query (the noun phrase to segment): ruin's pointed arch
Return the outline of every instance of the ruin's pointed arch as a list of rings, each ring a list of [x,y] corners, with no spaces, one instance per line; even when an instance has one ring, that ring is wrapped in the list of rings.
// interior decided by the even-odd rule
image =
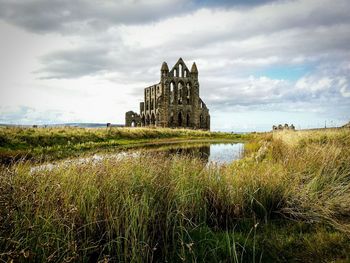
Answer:
[[[169,122],[170,127],[173,127],[175,123],[174,116],[174,112],[172,111],[171,110]]]
[[[151,115],[150,123],[151,125],[155,125],[155,115],[153,112]]]
[[[178,81],[177,86],[177,92],[178,104],[182,104],[184,95],[184,82],[180,81]]]
[[[186,127],[190,127],[191,125],[191,117],[189,116],[191,116],[190,112],[187,112],[186,117]]]
[[[177,125],[178,123],[178,127],[182,127],[183,125],[183,115],[181,111],[179,113],[178,111],[178,116],[177,123],[178,121]]]
[[[170,104],[173,104],[175,100],[175,83],[176,82],[172,81],[170,83]]]
[[[155,124],[158,125],[159,125],[159,124],[161,120],[160,119],[160,114],[158,110],[156,113],[156,120]]]

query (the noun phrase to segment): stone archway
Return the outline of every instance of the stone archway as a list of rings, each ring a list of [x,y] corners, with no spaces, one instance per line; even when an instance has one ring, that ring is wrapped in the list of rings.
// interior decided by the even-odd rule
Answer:
[[[155,125],[155,116],[153,112],[151,115],[151,117],[150,124],[153,125]]]
[[[202,113],[200,116],[200,126],[201,130],[203,127],[203,123],[204,121]]]
[[[183,118],[181,110],[178,114],[178,127],[182,127],[183,123]]]
[[[171,128],[172,127],[174,126],[174,112],[172,111],[170,115],[170,124],[169,122]]]
[[[161,113],[157,112],[156,117],[156,123],[155,121],[156,126],[160,126],[160,114]]]
[[[145,126],[151,125],[150,124],[150,118],[148,114],[146,116]]]
[[[186,127],[190,127],[190,113],[188,112],[186,116]]]

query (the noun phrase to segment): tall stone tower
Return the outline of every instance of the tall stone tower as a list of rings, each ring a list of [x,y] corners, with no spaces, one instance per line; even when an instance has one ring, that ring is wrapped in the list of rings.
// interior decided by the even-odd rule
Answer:
[[[160,72],[160,82],[144,89],[144,101],[140,103],[140,114],[130,111],[126,113],[126,121],[125,126],[131,127],[134,126],[147,126],[168,127],[175,128],[180,127],[196,129],[201,129],[210,130],[210,119],[209,110],[200,97],[199,93],[198,70],[195,62],[189,70],[181,57],[170,71],[166,62],[163,62]]]

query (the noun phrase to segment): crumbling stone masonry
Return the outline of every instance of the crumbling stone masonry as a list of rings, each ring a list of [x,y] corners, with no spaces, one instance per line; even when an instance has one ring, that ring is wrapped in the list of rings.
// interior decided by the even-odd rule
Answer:
[[[125,115],[125,126],[129,127],[133,127],[140,126],[141,120],[140,115],[132,111],[127,111]]]
[[[130,111],[125,114],[125,126],[129,127],[136,126],[145,126],[168,127],[174,128],[179,127],[184,127],[188,128],[210,130],[210,119],[209,110],[199,95],[198,71],[195,62],[189,70],[181,57],[170,71],[166,62],[162,62],[161,71],[160,82],[144,89],[144,101],[140,103],[140,114]]]

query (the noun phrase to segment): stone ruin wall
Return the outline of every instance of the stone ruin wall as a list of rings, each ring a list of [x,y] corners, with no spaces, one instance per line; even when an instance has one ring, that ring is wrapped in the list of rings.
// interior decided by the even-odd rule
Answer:
[[[130,127],[135,126],[144,127],[151,126],[160,127],[202,129],[210,130],[210,119],[209,110],[203,101],[200,97],[199,93],[198,70],[194,62],[190,71],[181,57],[169,72],[166,62],[162,63],[160,82],[144,89],[144,101],[140,103],[140,114],[130,111],[126,113],[125,126]]]

